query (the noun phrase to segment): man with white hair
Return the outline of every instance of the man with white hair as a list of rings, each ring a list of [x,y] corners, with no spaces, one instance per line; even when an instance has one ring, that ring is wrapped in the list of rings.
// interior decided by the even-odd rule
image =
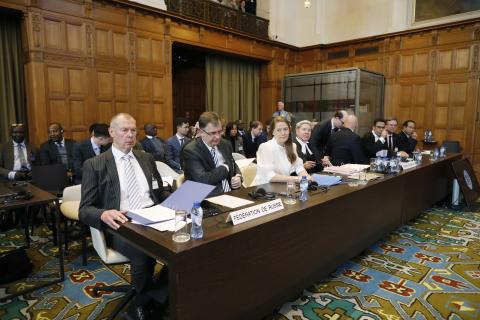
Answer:
[[[332,165],[337,166],[350,163],[360,164],[364,164],[368,162],[368,160],[364,154],[360,137],[355,133],[358,123],[357,117],[354,115],[349,115],[344,118],[343,128],[339,131],[331,135],[327,144],[325,156],[322,160],[322,163],[327,166]]]

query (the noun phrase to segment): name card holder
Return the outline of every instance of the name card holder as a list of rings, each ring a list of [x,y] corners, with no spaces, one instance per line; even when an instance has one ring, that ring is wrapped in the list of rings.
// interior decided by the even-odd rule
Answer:
[[[408,162],[401,162],[400,165],[402,166],[403,170],[409,169],[417,166],[417,165],[415,161],[410,161]]]
[[[242,209],[232,212],[227,216],[226,222],[232,221],[233,225],[237,225],[278,211],[284,209],[283,203],[281,199],[276,199],[271,201],[260,204]]]

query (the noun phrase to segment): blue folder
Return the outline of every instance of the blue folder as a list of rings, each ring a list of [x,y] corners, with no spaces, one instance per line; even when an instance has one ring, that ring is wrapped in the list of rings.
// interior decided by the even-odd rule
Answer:
[[[338,176],[326,175],[317,174],[313,174],[312,177],[317,183],[320,186],[330,186],[335,185],[340,183],[342,179]]]
[[[185,210],[186,212],[190,212],[194,202],[200,202],[204,200],[216,186],[210,185],[187,180],[173,193],[163,202],[162,201],[161,205],[169,208],[175,210]]]

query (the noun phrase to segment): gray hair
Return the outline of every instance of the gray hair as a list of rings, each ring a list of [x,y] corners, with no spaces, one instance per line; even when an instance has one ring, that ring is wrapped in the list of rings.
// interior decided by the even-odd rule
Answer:
[[[306,125],[305,124],[310,126],[311,128],[312,126],[312,125],[311,121],[307,120],[303,120],[299,122],[296,125],[296,129],[299,129],[302,125]]]

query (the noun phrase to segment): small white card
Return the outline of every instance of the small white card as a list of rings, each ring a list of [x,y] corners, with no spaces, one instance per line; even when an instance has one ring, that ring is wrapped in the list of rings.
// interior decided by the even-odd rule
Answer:
[[[283,203],[281,199],[276,199],[271,201],[239,210],[230,213],[227,218],[226,222],[232,221],[234,225],[236,225],[258,218],[272,213],[280,210],[284,209]]]
[[[228,195],[221,195],[219,196],[204,199],[212,203],[218,204],[222,206],[234,209],[235,208],[255,203],[252,201],[241,198]]]
[[[417,166],[416,162],[414,161],[410,161],[406,162],[400,162],[400,164],[404,170],[412,168]]]

